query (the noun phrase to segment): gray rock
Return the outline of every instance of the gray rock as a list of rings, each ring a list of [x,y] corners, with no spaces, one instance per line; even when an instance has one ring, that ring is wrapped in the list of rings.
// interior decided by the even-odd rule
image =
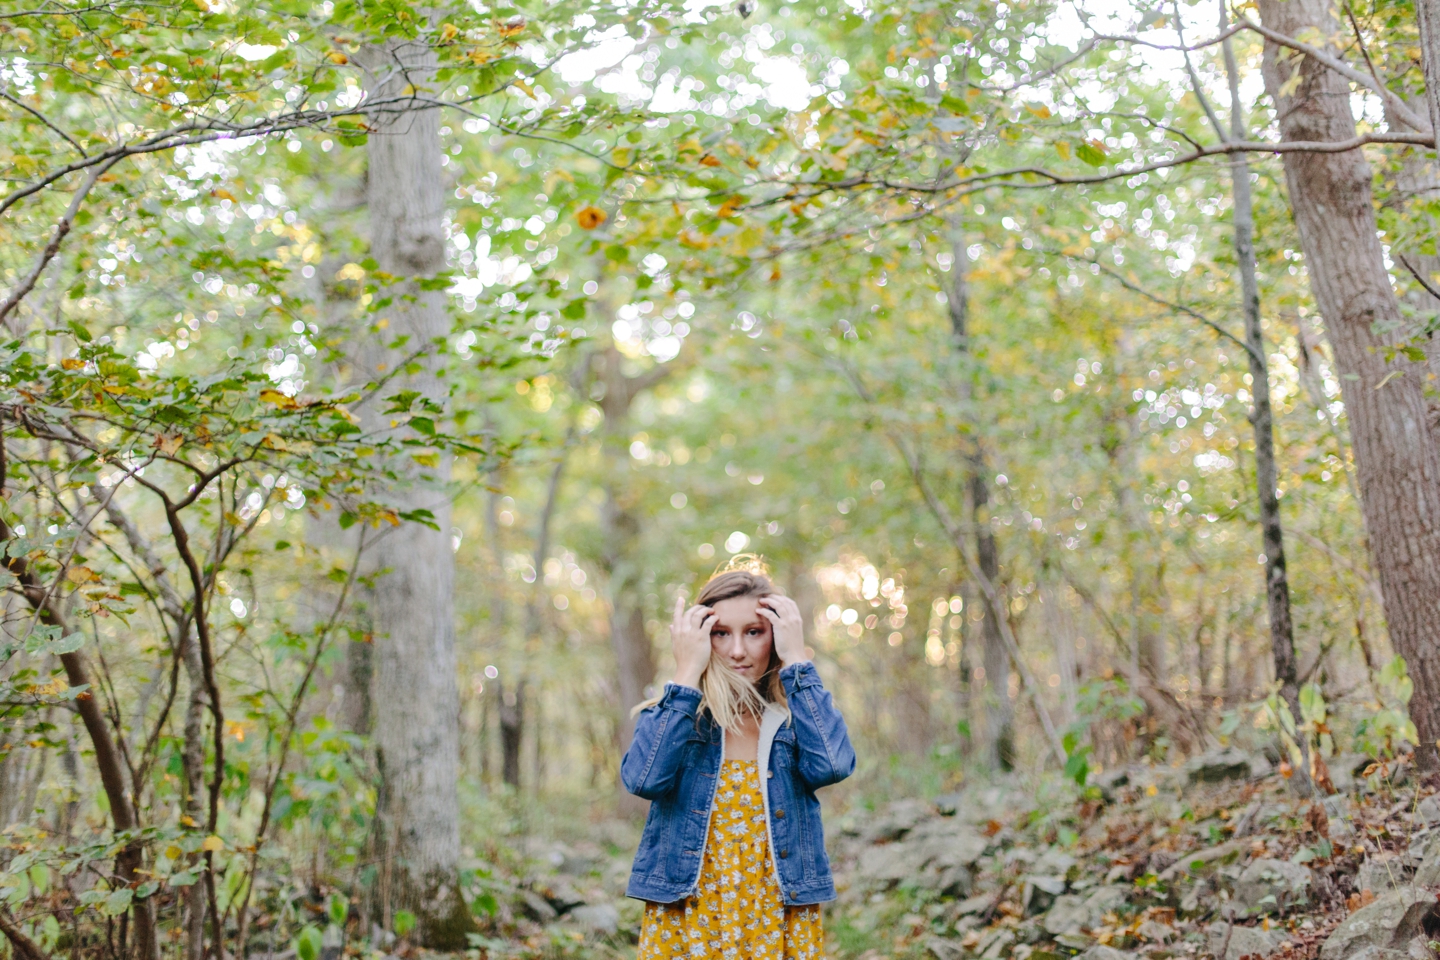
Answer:
[[[1216,866],[1235,862],[1240,856],[1247,844],[1237,841],[1230,841],[1216,846],[1180,855],[1176,862],[1158,875],[1163,881],[1172,881],[1178,877],[1187,875],[1198,876],[1212,871]]]
[[[1340,923],[1323,944],[1320,953],[1321,960],[1358,960],[1357,955],[1370,947],[1388,950],[1403,950],[1414,937],[1421,934],[1423,921],[1435,910],[1436,897],[1428,891],[1412,886],[1404,886],[1380,896],[1376,901],[1358,910]],[[1388,960],[1373,956],[1367,960]]]
[[[1258,859],[1247,866],[1236,884],[1233,900],[1243,912],[1250,915],[1282,911],[1307,901],[1311,880],[1311,871],[1302,865],[1273,859]]]
[[[868,844],[884,843],[900,839],[922,822],[931,816],[932,811],[929,805],[917,800],[907,799],[893,802],[875,816],[861,834],[862,841]]]
[[[925,940],[925,946],[928,952],[937,960],[962,960],[966,955],[966,951],[957,940],[946,939],[933,936]]]
[[[987,932],[976,946],[976,951],[980,957],[992,960],[1008,955],[1009,949],[1016,941],[1016,935],[1012,930],[1002,927],[996,927]]]
[[[1415,812],[1418,821],[1425,824],[1433,824],[1440,823],[1440,796],[1432,795],[1420,801]]]
[[[1212,924],[1208,930],[1209,946],[1212,954],[1221,960],[1238,960],[1243,956],[1266,957],[1278,949],[1287,938],[1277,931],[1253,927],[1234,926],[1227,945],[1226,940],[1228,924],[1222,922]],[[1218,957],[1223,946],[1225,951],[1224,958]]]
[[[1066,891],[1066,882],[1063,876],[1043,875],[1027,875],[1024,879],[1022,902],[1026,915],[1035,915],[1048,911],[1059,895]]]
[[[1361,864],[1358,870],[1355,883],[1357,890],[1369,890],[1377,895],[1406,884],[1406,871],[1400,858],[1394,857],[1382,860],[1367,857]]]
[[[1217,751],[1212,751],[1193,758],[1185,764],[1184,771],[1190,783],[1209,783],[1248,778],[1252,775],[1252,756],[1234,747],[1228,747]]]
[[[555,920],[559,916],[556,910],[542,895],[527,889],[521,889],[517,892],[522,910],[533,919],[543,923]]]
[[[918,852],[904,843],[889,843],[864,849],[857,860],[856,873],[861,879],[884,885],[892,885],[920,871],[920,864],[916,862]]]
[[[1420,847],[1419,862],[1413,881],[1414,886],[1426,888],[1440,886],[1440,835],[1436,835]]]
[[[995,895],[991,893],[969,896],[956,904],[954,908],[954,914],[958,917],[981,913],[989,909],[995,903]]]
[[[1042,921],[1042,925],[1046,932],[1053,936],[1078,933],[1084,928],[1090,927],[1090,911],[1086,908],[1084,898],[1075,894],[1066,894],[1057,897]]]
[[[1098,944],[1090,947],[1078,955],[1077,960],[1132,960],[1136,955],[1107,946]]]
[[[1042,921],[1043,928],[1053,936],[1072,935],[1101,926],[1106,913],[1122,909],[1126,904],[1125,888],[1118,886],[1102,886],[1085,895],[1075,894],[1064,894],[1057,897]]]
[[[1150,942],[1164,944],[1169,942],[1178,936],[1178,932],[1170,926],[1152,919],[1143,921],[1136,929],[1136,935],[1142,939]]]
[[[589,933],[602,934],[614,934],[618,929],[620,917],[618,910],[613,904],[602,903],[600,904],[587,904],[574,908],[566,914],[566,921],[574,924]]]

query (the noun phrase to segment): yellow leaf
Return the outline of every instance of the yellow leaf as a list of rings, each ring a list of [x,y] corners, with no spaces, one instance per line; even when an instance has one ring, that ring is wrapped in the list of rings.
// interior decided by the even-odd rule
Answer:
[[[215,835],[207,836],[202,845],[202,849],[206,852],[216,852],[224,849],[224,843],[222,839]]]
[[[265,389],[260,392],[260,399],[281,409],[294,409],[299,406],[294,399],[277,390],[271,389]]]
[[[441,29],[441,36],[442,42],[447,42],[455,38],[459,32],[459,28],[451,23],[444,23]]]
[[[347,55],[340,51],[336,50],[332,50],[327,52],[326,56],[329,61],[338,65],[343,65],[349,63],[349,59]]]
[[[288,450],[288,445],[284,439],[273,433],[268,433],[261,441],[262,446],[274,450]]]
[[[1069,159],[1072,154],[1070,145],[1064,141],[1056,141],[1054,145],[1057,154],[1063,159]]]
[[[174,435],[162,435],[155,438],[154,443],[154,447],[162,453],[168,456],[176,453],[182,445],[183,439],[181,435],[176,434]]]
[[[187,814],[182,816],[179,818],[181,825],[189,827],[194,827],[197,825],[195,820]]]
[[[516,78],[513,84],[526,94],[532,100],[536,98],[533,86],[524,79]]]
[[[721,166],[721,161],[712,154],[707,153],[699,159],[699,164],[709,167]]]
[[[71,566],[66,572],[66,576],[69,581],[77,584],[97,581],[101,579],[97,573],[85,565]]]
[[[471,62],[476,65],[482,65],[495,57],[491,54],[477,48],[470,51],[466,55]]]
[[[167,858],[174,860],[178,860],[183,855],[183,851],[179,846],[172,844],[165,848],[164,853]]]
[[[735,215],[738,208],[745,198],[738,196],[733,196],[726,200],[717,211],[716,215],[721,218],[728,218]]]
[[[83,369],[85,365],[84,361],[74,358],[64,358],[61,363],[62,367],[67,370],[74,370]]]
[[[511,37],[519,33],[524,29],[526,22],[523,17],[516,17],[499,26],[498,31],[501,37]]]
[[[1052,115],[1050,109],[1043,103],[1038,105],[1027,105],[1026,109],[1033,115],[1040,119],[1049,119]]]
[[[358,264],[352,262],[344,265],[336,272],[335,277],[336,281],[357,280],[362,280],[365,276],[365,269]]]
[[[210,196],[220,199],[227,199],[233,202],[237,202],[236,197],[231,193],[229,191],[222,188],[217,188],[210,192]]]

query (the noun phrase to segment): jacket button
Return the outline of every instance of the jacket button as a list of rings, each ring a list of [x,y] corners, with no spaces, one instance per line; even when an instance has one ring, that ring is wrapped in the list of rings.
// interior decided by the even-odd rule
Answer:
[[[780,859],[786,859],[788,856],[788,849],[782,849],[779,853]]]
[[[783,819],[785,816],[785,811],[781,810],[777,810],[774,815],[776,819]]]

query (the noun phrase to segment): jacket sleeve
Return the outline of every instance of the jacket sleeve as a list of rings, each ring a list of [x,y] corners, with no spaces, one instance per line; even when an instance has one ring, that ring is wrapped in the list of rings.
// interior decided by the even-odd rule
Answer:
[[[792,664],[782,669],[780,678],[788,699],[799,753],[799,775],[811,791],[843,780],[853,773],[856,760],[845,723],[829,692],[824,688],[814,664],[808,661]]]
[[[686,745],[693,730],[702,695],[700,691],[690,687],[669,683],[658,703],[641,712],[637,718],[632,741],[621,762],[621,782],[630,793],[648,800],[661,798],[676,787]]]

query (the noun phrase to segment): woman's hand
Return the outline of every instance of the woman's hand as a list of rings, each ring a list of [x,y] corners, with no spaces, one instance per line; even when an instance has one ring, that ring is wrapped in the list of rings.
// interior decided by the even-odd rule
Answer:
[[[716,618],[713,609],[699,604],[685,610],[682,598],[677,596],[673,621],[670,627],[672,648],[676,663],[676,671],[673,681],[677,684],[698,688],[701,676],[708,665],[711,654],[711,630]]]
[[[803,620],[797,604],[790,598],[780,595],[772,595],[759,599],[756,611],[771,621],[772,627],[774,650],[784,666],[807,660],[803,635]]]

